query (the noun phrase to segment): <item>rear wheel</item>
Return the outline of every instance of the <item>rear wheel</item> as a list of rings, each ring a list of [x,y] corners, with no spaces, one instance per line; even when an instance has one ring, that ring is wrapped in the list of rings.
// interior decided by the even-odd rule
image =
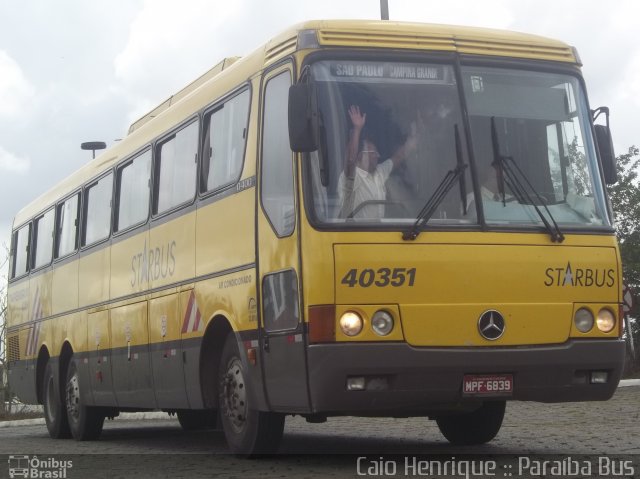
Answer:
[[[274,454],[277,450],[283,434],[284,424],[284,415],[279,413],[257,411],[251,403],[249,385],[246,380],[247,375],[239,353],[236,340],[233,334],[228,334],[222,353],[218,378],[218,391],[221,420],[226,439],[231,451],[237,454],[250,456],[257,455]]]
[[[438,426],[441,432],[450,443],[457,445],[474,445],[486,443],[493,439],[498,433],[501,427],[505,411],[506,401],[490,401],[484,403],[481,407],[474,412],[439,416],[436,420]]]
[[[70,432],[66,412],[64,407],[60,390],[58,377],[55,373],[52,363],[49,361],[46,366],[43,378],[43,383],[42,387],[43,395],[43,402],[45,421],[50,437],[54,439],[70,438]]]
[[[105,417],[99,408],[82,405],[81,394],[81,383],[76,363],[72,357],[67,371],[65,391],[66,413],[71,433],[75,440],[81,441],[97,439],[101,434]]]

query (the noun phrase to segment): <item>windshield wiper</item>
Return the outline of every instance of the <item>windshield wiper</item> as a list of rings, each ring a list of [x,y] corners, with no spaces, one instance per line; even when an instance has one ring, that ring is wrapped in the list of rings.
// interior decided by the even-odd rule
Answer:
[[[534,208],[550,235],[552,242],[562,243],[565,238],[553,216],[546,205],[546,202],[536,190],[523,172],[511,156],[505,156],[501,155],[495,119],[495,117],[491,117],[491,130],[494,159],[493,165],[503,174],[498,174],[498,188],[501,195],[503,204],[506,204],[505,191],[505,182],[520,204],[526,204],[530,205]],[[537,204],[542,205],[553,225],[551,225],[546,217]],[[533,194],[538,202],[534,201],[529,193],[530,190]]]
[[[429,221],[438,206],[442,202],[457,180],[460,179],[461,201],[462,199],[463,208],[466,214],[466,184],[464,178],[464,171],[468,165],[463,162],[459,134],[457,125],[454,126],[454,136],[456,148],[457,162],[456,168],[448,171],[433,193],[429,198],[420,212],[411,228],[403,232],[402,237],[403,240],[415,240],[418,236],[424,224]]]
[[[456,151],[457,167],[463,170],[466,166],[463,161],[461,140],[460,139],[459,129],[457,123],[454,126],[454,134]],[[466,176],[463,174],[458,175],[459,179],[459,186],[461,202],[462,207],[463,215],[466,215],[468,210],[467,206],[467,199]]]

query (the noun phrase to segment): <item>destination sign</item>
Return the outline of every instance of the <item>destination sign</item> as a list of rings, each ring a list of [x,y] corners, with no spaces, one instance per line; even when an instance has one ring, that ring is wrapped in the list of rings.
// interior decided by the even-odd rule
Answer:
[[[356,79],[379,79],[405,81],[436,82],[441,83],[447,80],[446,72],[449,68],[439,65],[429,65],[410,63],[370,62],[341,61],[339,62],[331,62],[330,67],[330,73],[333,78]]]

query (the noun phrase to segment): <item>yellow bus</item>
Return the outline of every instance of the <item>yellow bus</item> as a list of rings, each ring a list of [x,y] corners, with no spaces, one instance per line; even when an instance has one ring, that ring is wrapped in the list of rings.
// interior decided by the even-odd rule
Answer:
[[[311,21],[291,28],[247,57],[227,59],[133,124],[125,138],[20,211],[14,220],[8,298],[8,368],[11,387],[25,403],[42,403],[51,438],[97,439],[105,419],[122,411],[161,410],[176,414],[184,429],[222,426],[231,451],[246,455],[276,452],[287,415],[301,415],[312,423],[343,415],[429,418],[434,420],[452,444],[483,444],[498,434],[508,400],[553,402],[609,399],[619,383],[624,355],[621,326],[621,265],[604,184],[617,181],[607,108],[589,108],[577,50],[561,42],[527,34],[473,28],[379,21]]]

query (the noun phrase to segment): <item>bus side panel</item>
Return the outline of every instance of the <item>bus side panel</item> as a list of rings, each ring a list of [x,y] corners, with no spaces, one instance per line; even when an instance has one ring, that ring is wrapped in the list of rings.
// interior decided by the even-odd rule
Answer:
[[[93,395],[94,404],[100,406],[116,406],[117,404],[114,393],[112,367],[111,342],[111,338],[109,320],[109,310],[104,310],[86,315],[88,324],[89,360],[89,378]]]
[[[30,280],[29,291],[29,320],[35,329],[36,333],[40,332],[42,328],[41,322],[46,318],[51,317],[51,306],[52,278],[53,274],[49,269],[44,272],[32,276]],[[40,334],[36,334],[31,338],[30,351],[31,355],[37,356],[39,348],[43,341],[44,337]],[[49,351],[52,356],[57,355],[59,350]]]
[[[29,321],[29,282],[28,278],[9,284],[7,295],[7,312],[6,316],[7,324],[7,328],[11,329],[20,325],[23,325]]]
[[[154,389],[158,407],[168,409],[172,408],[185,409],[189,407],[185,386],[185,377],[183,367],[183,357],[180,337],[181,327],[177,289],[173,289],[169,292],[164,292],[163,296],[152,298],[149,303],[149,330],[150,350]]]
[[[177,304],[178,309],[177,322],[178,327],[177,331],[180,339],[180,347],[182,352],[180,368],[178,372],[183,379],[183,385],[189,408],[199,409],[204,407],[201,383],[201,374],[200,367],[203,366],[200,361],[201,354],[202,336],[207,323],[201,295],[197,295],[193,285],[183,287],[178,297]],[[212,371],[207,371],[206,374],[216,374]]]
[[[198,208],[197,215],[196,238],[196,276],[200,277],[211,273],[215,273],[255,263],[255,189],[251,188],[234,194],[226,198]]]
[[[8,374],[8,380],[11,391],[16,394],[20,401],[26,404],[37,404],[36,379],[36,359],[25,359],[25,354],[24,349],[28,343],[29,339],[33,333],[33,327],[28,327],[15,332],[8,333],[8,341],[13,341],[17,340],[21,349],[15,361],[9,361],[7,366]]]
[[[36,385],[36,360],[21,360],[21,361],[13,362],[8,366],[8,373],[7,377],[11,392],[15,394],[22,404],[38,404]]]
[[[53,272],[52,289],[52,313],[53,315],[77,309],[79,305],[79,277],[77,256],[73,256],[72,260],[55,265]]]
[[[22,402],[29,403],[36,403],[35,364],[35,359],[26,359],[36,357],[32,341],[34,330],[33,325],[28,324],[29,318],[29,278],[9,283],[7,301],[8,299],[6,319],[8,330],[7,334],[8,356],[8,380],[12,391],[16,393]]]
[[[149,239],[148,266],[149,288],[155,289],[178,282],[191,280],[194,276],[195,270],[195,230],[196,216],[195,212],[189,212],[167,221],[160,220],[150,231]]]
[[[110,320],[112,347],[112,366],[114,390],[119,407],[128,407],[156,408],[156,404],[151,371],[149,349],[149,338],[147,320],[147,300],[116,308],[110,310]]]
[[[109,247],[103,244],[81,254],[79,262],[79,307],[90,306],[105,302],[109,300],[110,277],[110,260],[111,252]]]
[[[164,298],[153,300],[150,304],[149,328],[150,332],[150,347],[156,395],[159,407],[189,408],[187,397],[183,367],[183,360],[194,360],[184,355],[180,336],[184,321],[179,307],[180,301],[179,293],[185,286],[158,293]],[[149,253],[149,288],[158,289],[168,285],[192,280],[195,275],[195,244],[196,214],[195,210],[188,210],[174,218],[170,215],[157,221],[150,230]],[[196,330],[200,337],[204,329],[204,322],[201,321]],[[163,317],[165,326],[163,335]],[[192,328],[197,327],[191,323]]]
[[[243,176],[235,190],[225,198],[205,200],[197,211],[196,244],[196,276],[201,277],[210,274],[215,275],[212,279],[199,282],[196,286],[197,296],[202,313],[208,322],[216,314],[223,316],[230,322],[232,327],[245,342],[258,341],[257,324],[255,230],[256,193],[255,184],[255,147],[249,139]],[[192,399],[196,388],[200,397],[199,375],[194,374],[193,362],[190,358],[195,354],[200,355],[200,342],[183,336],[183,345],[189,348],[189,358],[185,364],[185,373],[191,406],[195,407]],[[256,407],[262,410],[266,409],[260,364],[248,368],[248,380],[252,386]],[[204,363],[205,374],[219,374]],[[254,126],[250,126],[248,138],[253,138],[252,134]],[[244,349],[239,345],[242,355]]]
[[[144,293],[149,287],[149,280],[148,276],[149,268],[149,261],[153,259],[153,251],[150,251],[148,243],[148,231],[145,230],[139,234],[123,239],[115,239],[111,245],[110,262],[111,266],[110,273],[110,295],[111,300],[131,295],[140,294]]]

